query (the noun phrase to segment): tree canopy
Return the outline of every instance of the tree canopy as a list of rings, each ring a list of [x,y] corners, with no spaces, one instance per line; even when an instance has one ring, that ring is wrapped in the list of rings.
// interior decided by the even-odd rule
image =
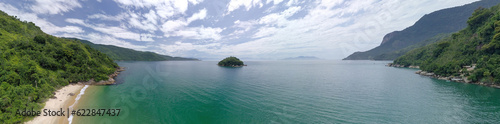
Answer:
[[[228,57],[222,60],[217,64],[220,66],[224,66],[237,67],[244,66],[243,60],[242,62],[240,59],[239,59],[235,57],[231,56],[229,57]]]

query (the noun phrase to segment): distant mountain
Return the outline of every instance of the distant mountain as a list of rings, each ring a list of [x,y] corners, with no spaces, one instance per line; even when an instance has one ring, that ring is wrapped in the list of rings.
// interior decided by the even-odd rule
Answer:
[[[388,34],[384,36],[382,43],[377,47],[368,51],[362,52],[356,52],[343,59],[346,60],[392,60],[415,48],[429,44],[445,38],[446,37],[434,37],[437,35],[447,35],[465,28],[467,25],[467,21],[474,11],[475,10],[481,7],[484,8],[489,8],[499,3],[500,3],[500,0],[483,0],[475,2],[465,5],[436,11],[429,14],[425,15],[413,25],[401,31],[396,31]],[[421,42],[426,42],[420,44],[416,46],[411,46]],[[410,46],[413,47],[406,48]]]
[[[148,52],[138,51],[126,48],[110,45],[95,44],[91,42],[86,40],[82,40],[74,38],[66,38],[68,39],[72,39],[77,40],[85,44],[87,44],[91,47],[107,55],[112,59],[118,61],[198,61],[198,59],[192,58],[172,57],[173,56],[164,55],[156,54],[158,53]]]
[[[297,57],[293,57],[282,59],[285,60],[316,60],[320,59],[314,56],[299,56]]]

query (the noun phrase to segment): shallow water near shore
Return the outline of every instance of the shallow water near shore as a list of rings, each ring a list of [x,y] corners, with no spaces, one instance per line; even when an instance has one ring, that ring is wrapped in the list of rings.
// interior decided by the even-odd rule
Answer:
[[[127,69],[116,78],[118,84],[107,86],[92,86],[87,89],[75,108],[86,109],[121,109],[119,116],[97,116],[75,117],[72,124],[87,123],[332,123],[336,122],[341,123],[493,123],[500,122],[500,90],[493,88],[477,85],[442,81],[414,74],[415,69],[394,68],[384,66],[389,61],[325,61],[251,61],[245,62],[248,66],[237,68],[218,67],[216,61],[175,61],[153,62],[118,62],[119,65]]]

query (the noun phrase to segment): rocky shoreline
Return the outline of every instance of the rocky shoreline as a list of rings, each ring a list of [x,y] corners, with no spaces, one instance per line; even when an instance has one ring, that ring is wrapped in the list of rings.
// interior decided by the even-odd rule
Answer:
[[[461,73],[460,76],[443,76],[432,73],[434,72],[430,72],[419,70],[414,73],[420,75],[438,79],[440,80],[453,81],[453,82],[466,83],[479,85],[491,87],[500,89],[500,85],[498,84],[482,82],[474,82],[470,80],[466,77],[464,73]],[[397,64],[389,63],[385,66],[391,67],[404,68],[414,68],[419,69],[419,66],[406,66]],[[469,72],[474,70],[476,66],[477,65],[473,64],[470,66],[464,66]]]
[[[233,65],[229,66],[226,67],[239,67],[248,66],[246,65]]]
[[[114,73],[108,76],[108,80],[104,80],[97,82],[93,80],[95,79],[90,79],[89,81],[83,82],[77,82],[77,84],[84,85],[110,85],[115,83],[115,82],[114,78],[120,74],[120,72],[125,71],[125,68],[123,67],[118,67]]]
[[[414,68],[418,69],[421,67],[417,66],[406,66],[397,64],[389,63],[385,66],[394,67],[407,68]]]
[[[246,66],[248,65],[231,65],[225,66],[219,65],[217,66],[228,67],[236,67],[234,68]]]

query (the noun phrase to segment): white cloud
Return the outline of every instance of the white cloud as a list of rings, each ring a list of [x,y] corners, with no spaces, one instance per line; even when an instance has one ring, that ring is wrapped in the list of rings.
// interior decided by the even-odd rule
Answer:
[[[197,27],[187,27],[190,23],[196,20],[201,20],[206,18],[207,14],[207,9],[204,8],[197,13],[195,13],[190,17],[186,20],[183,18],[181,18],[177,20],[169,20],[164,23],[163,24],[161,29],[163,32],[165,37],[179,36],[188,39],[208,39],[219,40],[223,37],[219,34],[224,29],[220,28],[204,27],[205,26]]]
[[[253,38],[260,38],[262,37],[274,35],[279,29],[274,27],[263,27],[259,29],[257,33],[254,34]]]
[[[151,36],[151,35],[137,33],[131,32],[121,27],[117,27],[99,26],[94,26],[90,27],[97,31],[99,31],[103,33],[110,34],[110,35],[118,38],[127,39],[138,41],[154,41]]]
[[[87,16],[90,19],[98,19],[110,21],[121,21],[125,20],[125,19],[130,17],[131,16],[127,13],[121,13],[119,14],[114,16],[102,14],[95,14]]]
[[[53,25],[51,24],[53,23],[45,23],[44,27],[52,27],[52,29],[46,31],[46,33],[54,34],[57,33],[61,32],[66,33],[81,33],[85,32],[79,27],[73,26],[68,26],[60,27]]]
[[[212,49],[208,52],[218,55],[222,55],[225,56],[230,55],[247,56],[255,56],[264,55],[262,54],[270,55],[274,53],[280,49],[284,47],[285,46],[280,46],[280,44],[276,44],[276,43],[280,43],[268,39],[271,37],[267,37],[261,39],[255,40],[251,42],[245,42],[240,44],[228,45],[224,45],[219,48],[221,49]]]
[[[244,30],[238,29],[236,30],[235,30],[231,33],[224,36],[225,38],[223,39],[228,40],[232,40],[240,38],[240,34],[241,35],[245,33],[247,32]]]
[[[143,15],[145,16],[140,16],[134,13],[131,13],[129,19],[128,24],[135,28],[150,32],[153,32],[157,30],[157,25],[156,27],[157,22],[156,18],[157,19],[156,15],[154,11],[150,10],[150,12]]]
[[[86,26],[87,25],[83,20],[79,19],[71,18],[66,19],[65,21],[70,23],[83,25]]]
[[[274,5],[275,3],[275,5],[280,3],[284,1],[282,0],[267,0],[266,3],[266,4],[270,4],[269,3],[273,2]]]
[[[167,37],[178,36],[189,39],[208,39],[219,40],[223,37],[219,34],[225,29],[220,28],[204,27],[205,26],[199,27],[185,27],[189,24],[187,22],[180,20],[170,20],[172,21],[168,21],[162,25],[162,30],[164,33],[166,38]]]
[[[208,39],[219,40],[223,37],[219,34],[225,29],[219,28],[205,27],[201,26],[203,27],[190,27],[174,32],[171,34],[168,35],[173,36],[181,36],[185,38],[192,39]]]
[[[146,47],[144,46],[134,45],[129,42],[128,42],[121,40],[115,38],[108,35],[104,35],[96,33],[90,33],[90,34],[83,36],[82,35],[82,39],[87,39],[92,42],[98,44],[113,45],[126,48],[139,49],[145,49]]]
[[[85,21],[79,19],[69,18],[65,20],[65,21],[69,23],[78,24],[86,27],[91,28],[95,30],[103,33],[108,34],[117,38],[128,39],[138,41],[150,41],[148,42],[155,41],[151,38],[156,37],[151,34],[144,34],[132,32],[122,27],[111,26],[101,25],[93,25],[85,23]]]
[[[299,0],[289,0],[289,2],[285,5],[289,6],[293,6],[298,4],[299,2]]]
[[[160,47],[165,53],[170,54],[177,53],[181,52],[194,50],[206,52],[211,52],[209,51],[216,50],[214,49],[221,46],[221,44],[219,43],[213,43],[201,45],[199,44],[185,43],[178,41],[171,45],[160,44]]]
[[[275,13],[267,15],[263,17],[259,20],[259,23],[263,24],[274,25],[283,26],[287,22],[287,18],[291,17],[292,16],[296,13],[301,10],[301,7],[290,7],[290,8],[280,13]]]
[[[240,28],[242,28],[246,30],[244,31],[249,31],[251,29],[257,24],[258,24],[258,21],[254,20],[247,21],[243,21],[237,20],[236,22],[235,20],[233,27]]]
[[[149,12],[141,14],[141,13],[128,12],[124,12],[114,16],[101,14],[95,14],[88,16],[88,18],[93,19],[97,19],[109,21],[116,21],[130,26],[131,27],[139,29],[150,32],[151,33],[159,29],[158,23],[160,19],[156,12],[153,10],[149,10]]]
[[[233,25],[232,28],[236,28],[233,32],[227,35],[226,34],[226,39],[230,39],[228,40],[240,38],[239,34],[240,35],[241,35],[249,31],[255,27],[258,23],[258,21],[254,20],[244,21],[236,20]]]
[[[251,3],[253,2],[250,0],[231,0],[229,4],[228,5],[228,13],[229,13],[243,6],[244,7],[248,10],[252,7]]]
[[[113,0],[117,3],[127,6],[142,7],[140,8],[145,7],[150,7],[156,5],[168,3],[170,4],[170,1],[166,1],[152,0]]]
[[[200,10],[199,12],[194,14],[190,17],[187,19],[187,22],[188,24],[192,22],[193,21],[197,20],[201,20],[205,18],[207,15],[207,9],[203,8],[205,9]]]
[[[239,7],[244,7],[247,11],[251,9],[253,7],[262,7],[263,5],[262,1],[260,0],[231,0],[227,6],[227,13],[225,14],[228,14],[235,10],[241,8]]]
[[[281,27],[286,26],[291,22],[286,18],[288,18],[292,16],[296,13],[301,10],[301,7],[291,7],[279,13],[273,13],[265,16],[258,20],[259,25],[260,24],[264,24],[264,26],[260,27],[256,33],[251,37],[254,38],[260,38],[273,35],[279,31],[280,29],[273,26],[277,26]],[[239,20],[235,22],[235,26],[242,27],[246,27],[248,31],[249,30],[248,28],[252,26],[256,25],[255,21],[245,22],[240,22]]]
[[[186,0],[173,0],[175,1],[173,5],[175,9],[176,8],[181,12],[185,12],[188,8],[188,1]]]
[[[175,8],[174,8],[169,5],[159,5],[156,7],[156,11],[159,16],[164,19],[166,19],[179,13],[180,12],[175,11]]]
[[[69,37],[76,38],[84,40],[87,40],[93,43],[97,44],[112,45],[127,48],[138,50],[143,50],[147,48],[146,46],[136,45],[132,44],[129,42],[122,40],[116,38],[111,36],[99,33],[80,34],[69,33],[68,33],[61,34],[61,37]]]
[[[162,31],[165,33],[170,33],[176,31],[177,31],[182,28],[188,25],[185,21],[179,20],[170,20],[166,22],[162,25]]]
[[[204,1],[205,0],[187,0],[194,5],[196,5]]]
[[[78,0],[36,0],[35,3],[35,5],[31,6],[31,10],[36,13],[43,14],[62,14],[63,12],[67,12],[74,9],[75,8],[80,8],[82,7]]]
[[[0,9],[10,15],[14,15],[18,17],[22,20],[24,20],[35,23],[38,26],[46,33],[50,34],[65,33],[81,33],[85,32],[79,27],[73,26],[61,26],[63,27],[57,26],[44,19],[38,17],[36,14],[32,13],[27,13],[12,6],[8,4],[0,3]]]
[[[126,7],[123,8],[131,7],[142,8],[148,8],[155,9],[155,10],[159,17],[166,19],[175,15],[182,14],[183,14],[188,10],[188,6],[190,2],[194,5],[198,4],[204,0],[113,0],[117,3]]]
[[[154,10],[150,10],[149,13],[144,14],[144,18],[146,18],[149,23],[151,23],[155,25],[158,23],[158,17],[155,11]]]

